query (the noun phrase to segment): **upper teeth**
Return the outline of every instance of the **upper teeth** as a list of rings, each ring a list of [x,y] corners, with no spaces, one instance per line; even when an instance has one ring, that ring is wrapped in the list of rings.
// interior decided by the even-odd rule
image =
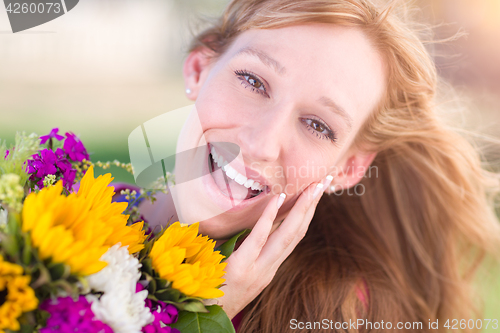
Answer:
[[[266,185],[262,185],[258,182],[246,177],[238,172],[228,164],[220,154],[219,156],[212,145],[211,150],[211,154],[214,160],[217,164],[226,174],[230,179],[232,179],[239,184],[244,186],[253,190],[257,190],[262,191]]]

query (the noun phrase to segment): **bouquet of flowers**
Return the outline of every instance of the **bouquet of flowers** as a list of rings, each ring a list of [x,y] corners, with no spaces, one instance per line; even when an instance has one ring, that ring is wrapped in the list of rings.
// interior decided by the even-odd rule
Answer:
[[[215,241],[198,234],[198,223],[187,226],[177,222],[153,233],[138,212],[137,203],[146,199],[154,200],[154,193],[167,190],[164,185],[151,190],[127,191],[116,193],[110,184],[113,179],[109,173],[95,178],[93,165],[85,147],[78,137],[71,133],[59,135],[56,127],[46,136],[18,134],[12,148],[0,141],[0,332],[100,332],[104,333],[163,332],[234,332],[234,328],[222,308],[216,305],[205,306],[204,300],[221,297],[224,293],[219,289],[224,281],[224,260],[233,251],[235,238],[219,249],[214,249]],[[114,164],[131,171],[132,166],[115,161]],[[96,162],[96,165],[105,168],[112,164]],[[113,201],[121,194],[125,202]]]

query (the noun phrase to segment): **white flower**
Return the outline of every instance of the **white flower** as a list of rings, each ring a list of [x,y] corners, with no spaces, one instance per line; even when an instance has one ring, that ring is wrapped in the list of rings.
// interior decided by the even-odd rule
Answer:
[[[96,295],[90,295],[86,297],[92,303],[91,308],[97,319],[109,325],[115,333],[137,333],[141,332],[142,327],[152,322],[154,318],[149,309],[145,305],[145,300],[148,295],[147,289],[136,294],[136,283],[140,278],[141,274],[139,270],[141,265],[137,259],[129,254],[127,247],[123,247],[118,243],[109,249],[100,259],[109,263],[106,267],[97,273],[89,276],[88,279],[90,287],[96,291],[105,292],[99,299]]]

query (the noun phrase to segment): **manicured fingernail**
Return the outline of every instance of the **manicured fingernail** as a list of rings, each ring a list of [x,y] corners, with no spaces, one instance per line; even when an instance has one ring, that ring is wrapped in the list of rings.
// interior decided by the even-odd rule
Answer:
[[[279,209],[282,205],[286,197],[286,194],[285,193],[281,193],[277,201],[277,208]]]
[[[321,193],[324,186],[323,183],[318,183],[315,190],[313,194],[313,199],[314,199]]]
[[[325,178],[327,179],[327,183],[331,182],[333,180],[333,176],[331,175],[329,175]]]

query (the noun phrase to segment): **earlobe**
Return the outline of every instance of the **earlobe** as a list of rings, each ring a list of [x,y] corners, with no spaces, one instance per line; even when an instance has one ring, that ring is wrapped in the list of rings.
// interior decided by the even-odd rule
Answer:
[[[196,100],[199,91],[207,75],[209,69],[211,65],[211,54],[213,57],[213,51],[211,51],[206,48],[198,48],[190,53],[184,62],[183,69],[183,77],[184,77],[186,93],[188,98],[192,100]]]
[[[372,162],[377,154],[376,152],[370,153],[366,153],[358,152],[350,156],[341,166],[337,173],[337,175],[332,182],[329,191],[327,191],[331,193],[339,190],[346,189],[350,188],[354,186],[365,177],[369,169]]]

